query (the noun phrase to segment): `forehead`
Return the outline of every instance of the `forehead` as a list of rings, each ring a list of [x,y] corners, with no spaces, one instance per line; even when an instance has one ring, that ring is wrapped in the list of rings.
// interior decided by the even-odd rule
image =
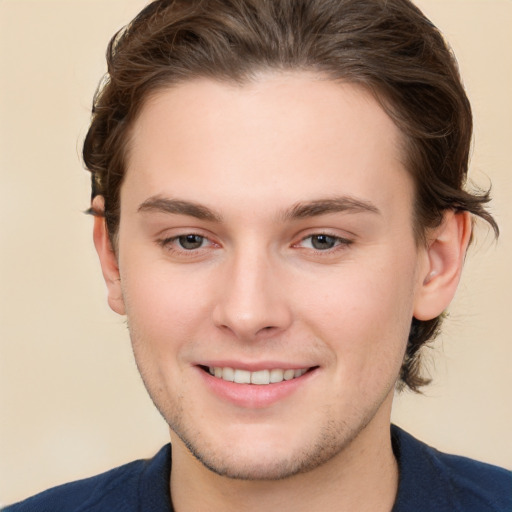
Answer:
[[[122,190],[122,207],[124,196],[144,200],[144,195],[176,195],[214,206],[230,203],[242,207],[258,201],[270,205],[341,194],[362,197],[377,201],[390,202],[397,193],[405,194],[412,202],[412,190],[409,176],[402,163],[401,134],[372,95],[363,88],[350,84],[337,82],[307,73],[275,73],[261,76],[252,82],[242,85],[202,79],[183,83],[158,92],[148,99],[133,127],[127,158],[127,173]]]

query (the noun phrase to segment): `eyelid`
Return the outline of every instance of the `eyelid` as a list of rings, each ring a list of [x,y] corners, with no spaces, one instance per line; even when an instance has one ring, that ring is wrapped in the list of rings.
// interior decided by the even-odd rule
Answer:
[[[158,244],[164,245],[178,240],[183,237],[192,236],[196,236],[201,238],[204,240],[211,241],[209,238],[201,234],[193,232],[188,232],[180,234],[166,237],[159,238],[157,241]]]
[[[209,233],[206,234],[202,229],[188,228],[175,229],[176,234],[169,234],[167,229],[167,237],[165,232],[160,235],[154,242],[171,255],[175,255],[179,257],[190,258],[198,257],[211,249],[220,248],[221,244],[216,241]],[[291,244],[292,248],[305,250],[315,254],[327,256],[337,252],[345,250],[354,243],[355,234],[350,237],[341,235],[339,232],[334,232],[330,229],[323,229],[313,229],[306,234],[302,233],[296,237],[297,241]],[[302,246],[303,242],[315,236],[325,236],[334,239],[335,243],[333,247],[323,249],[319,249],[312,247],[306,247]],[[186,249],[178,246],[178,240],[189,235],[197,236],[206,241],[206,245],[193,249]]]
[[[348,242],[353,242],[357,236],[344,230],[343,234],[338,230],[327,228],[310,228],[312,229],[305,230],[295,237],[300,241],[301,241],[314,236],[326,236]]]
[[[292,244],[292,248],[293,247],[300,249],[306,249],[320,254],[321,253],[328,254],[336,251],[345,249],[349,246],[354,243],[353,239],[333,233],[332,231],[327,229],[323,230],[319,229],[321,230],[316,230],[300,237],[299,241]],[[336,243],[332,248],[323,249],[316,249],[313,247],[300,247],[300,244],[309,239],[316,236],[325,236],[334,239]]]
[[[159,246],[170,254],[182,257],[196,257],[211,248],[220,247],[220,245],[214,241],[213,241],[211,237],[206,235],[199,230],[195,229],[186,229],[184,230],[180,229],[178,233],[168,236],[161,236],[156,239],[156,242]],[[190,235],[197,236],[208,242],[207,246],[202,246],[196,249],[190,249],[180,248],[177,242],[181,237],[185,237]]]

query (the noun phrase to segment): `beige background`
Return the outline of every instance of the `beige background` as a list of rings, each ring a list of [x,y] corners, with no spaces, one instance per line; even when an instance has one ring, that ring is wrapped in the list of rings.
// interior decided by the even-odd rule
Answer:
[[[90,475],[138,457],[150,456],[167,438],[166,427],[146,396],[132,360],[125,323],[107,309],[102,281],[91,241],[91,219],[81,213],[88,206],[89,176],[80,166],[80,144],[87,128],[91,98],[104,67],[103,55],[110,35],[145,5],[143,0],[0,0],[0,404],[0,503],[7,503],[55,484]],[[502,237],[497,247],[482,229],[477,250],[472,249],[461,286],[444,333],[431,352],[431,370],[435,380],[424,397],[407,394],[398,400],[395,410],[395,421],[441,449],[464,454],[512,468],[512,371],[512,338],[509,325],[511,316],[512,196],[512,2],[508,0],[422,0],[418,3],[445,33],[455,49],[475,111],[476,133],[471,175],[485,187],[492,178],[495,200],[492,207],[502,227]]]

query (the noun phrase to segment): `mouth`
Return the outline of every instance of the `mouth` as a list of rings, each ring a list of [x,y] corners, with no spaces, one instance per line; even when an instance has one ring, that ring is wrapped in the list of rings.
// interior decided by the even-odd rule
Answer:
[[[293,369],[279,369],[281,368],[266,369],[255,371],[251,371],[229,367],[211,367],[201,366],[202,369],[217,378],[229,382],[233,382],[238,384],[263,385],[275,384],[296,379],[301,377],[308,372],[314,369],[315,367]]]

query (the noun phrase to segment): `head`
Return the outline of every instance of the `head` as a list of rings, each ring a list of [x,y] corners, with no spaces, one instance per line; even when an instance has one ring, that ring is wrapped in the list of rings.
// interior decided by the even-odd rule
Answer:
[[[151,397],[184,446],[216,473],[242,478],[279,478],[308,470],[330,460],[376,425],[386,432],[396,380],[417,391],[426,381],[419,372],[419,349],[438,331],[441,315],[453,296],[470,234],[471,213],[496,224],[483,207],[489,196],[465,191],[471,131],[471,112],[453,57],[436,28],[406,0],[286,0],[271,2],[260,0],[153,1],[109,44],[108,73],[95,98],[92,123],[84,145],[84,159],[92,174],[95,239],[114,311],[127,315],[136,360]],[[284,379],[294,369],[293,380],[266,387],[237,385],[239,379]],[[231,439],[232,451],[224,448],[226,438]]]
[[[497,231],[496,223],[484,207],[489,198],[487,193],[471,193],[465,189],[472,132],[472,118],[470,106],[462,85],[454,57],[439,32],[409,0],[285,0],[274,2],[255,0],[236,0],[184,1],[153,1],[126,27],[112,39],[107,52],[108,72],[95,97],[92,123],[84,144],[84,161],[92,176],[92,196],[101,195],[104,199],[104,211],[92,211],[98,215],[104,215],[112,243],[115,248],[120,214],[120,192],[125,173],[133,125],[148,99],[160,91],[175,85],[201,78],[236,84],[250,83],[262,71],[306,71],[338,82],[356,84],[371,93],[399,129],[406,167],[414,183],[414,231],[418,244],[425,243],[427,231],[439,225],[446,211],[467,211],[486,220]],[[410,334],[399,382],[415,391],[428,382],[420,372],[420,348],[437,334],[442,320],[440,316],[427,320],[412,319]]]

